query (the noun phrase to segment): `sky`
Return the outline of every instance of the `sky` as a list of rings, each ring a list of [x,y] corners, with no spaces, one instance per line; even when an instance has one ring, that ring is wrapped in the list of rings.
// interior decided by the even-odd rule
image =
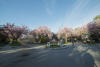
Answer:
[[[40,26],[47,26],[52,30],[50,31],[56,32],[61,28],[66,27],[70,27],[75,28],[83,25],[89,22],[93,21],[93,19],[96,15],[100,15],[100,0],[0,0],[0,25],[4,24],[8,22],[9,23],[15,23],[15,25],[20,25],[20,26],[24,25],[28,26],[31,30],[36,28]]]

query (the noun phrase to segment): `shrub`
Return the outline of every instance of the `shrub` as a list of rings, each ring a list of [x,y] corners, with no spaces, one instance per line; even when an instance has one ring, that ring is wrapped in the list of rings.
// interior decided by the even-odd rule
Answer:
[[[14,41],[9,45],[13,47],[16,46],[21,46],[21,43],[20,42],[15,40],[16,41]]]

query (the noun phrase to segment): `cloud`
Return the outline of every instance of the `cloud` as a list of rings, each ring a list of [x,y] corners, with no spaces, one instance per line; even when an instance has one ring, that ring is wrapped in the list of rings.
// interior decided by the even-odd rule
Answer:
[[[46,11],[49,16],[52,16],[53,15],[52,10],[51,10],[48,8],[46,8]]]
[[[77,27],[75,26],[83,25],[87,23],[92,21],[93,17],[94,17],[98,14],[100,13],[100,12],[96,10],[100,10],[100,9],[96,9],[99,7],[100,7],[100,5],[94,3],[95,5],[95,7],[92,3],[91,4],[92,0],[77,0],[73,3],[75,4],[70,4],[74,7],[70,8],[70,12],[68,13],[67,11],[65,16],[64,19],[64,23],[65,25],[69,23],[69,27],[70,26],[73,28]],[[93,6],[93,8],[90,8],[90,6]],[[85,11],[85,9],[86,9],[86,10]]]
[[[99,14],[100,14],[100,10],[99,6],[100,8],[100,3],[96,4],[98,2],[93,1],[95,2],[93,6],[92,0],[75,0],[74,2],[75,3],[69,4],[73,6],[71,8],[70,6],[69,13],[67,10],[65,16],[63,19],[58,19],[55,25],[61,27],[68,26],[73,28],[81,26],[86,24],[92,21],[93,20],[93,16],[94,17]],[[59,21],[60,20],[62,21]]]
[[[45,10],[48,15],[51,16],[53,15],[53,11],[55,6],[56,0],[43,0],[45,6]]]
[[[80,14],[82,10],[83,9],[87,6],[90,0],[85,0],[87,1],[83,0],[76,0],[74,4],[71,5],[73,5],[72,10],[71,8],[69,15],[67,12],[65,18],[67,22],[68,20],[68,22],[75,18],[79,17]]]
[[[75,1],[70,4],[71,7],[69,7],[68,11],[66,11],[64,18],[58,19],[57,19],[51,27],[55,33],[56,32],[57,32],[58,29],[65,26],[68,26],[73,28],[81,26],[88,23],[89,21],[90,23],[93,19],[93,17],[94,17],[99,14],[100,14],[100,10],[99,6],[100,8],[100,3],[96,1],[88,0],[73,0]],[[45,9],[48,15],[51,16],[54,14],[53,11],[53,10],[55,6],[55,3],[57,3],[52,1],[54,0],[45,0]]]

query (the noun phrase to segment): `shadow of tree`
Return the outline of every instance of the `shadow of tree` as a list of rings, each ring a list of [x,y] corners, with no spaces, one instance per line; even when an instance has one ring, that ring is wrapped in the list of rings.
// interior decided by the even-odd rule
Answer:
[[[79,60],[77,59],[81,59],[79,63],[84,66],[80,66],[82,67],[99,67],[100,65],[100,52],[97,48],[93,46],[94,47],[89,46],[79,45],[78,46],[73,48],[74,47],[71,47],[72,49],[69,54],[70,57],[74,59]],[[74,57],[75,58],[73,58],[73,57]]]
[[[75,64],[75,67],[77,66],[78,67],[94,67],[94,63],[95,65],[93,57],[88,53],[86,51],[88,50],[82,51],[80,53],[80,51],[76,49],[72,49],[68,56],[69,56],[70,59],[71,57],[73,61],[72,65],[74,66]],[[73,66],[68,66],[71,67]]]
[[[9,61],[8,62],[11,61],[12,63],[14,59],[15,63],[17,60],[19,63],[19,60],[21,64],[20,66],[18,62],[18,64],[16,63],[11,64],[10,67],[19,67],[23,66],[28,67],[26,66],[31,67],[97,67],[95,63],[95,60],[92,54],[90,53],[89,52],[90,49],[88,48],[83,47],[85,46],[80,46],[74,47],[70,46],[70,47],[65,49],[65,47],[63,50],[63,48],[60,50],[57,49],[56,51],[56,49],[54,50],[51,49],[50,51],[49,49],[37,50],[31,49],[25,50],[22,52],[16,52],[12,53],[4,54],[4,56],[3,59],[1,56],[1,59],[5,60],[2,62],[8,63],[4,61],[6,61],[6,59],[4,57],[6,57],[7,55],[9,56],[8,58]],[[24,55],[26,56],[22,58],[21,56],[21,59],[19,55],[23,56],[22,53],[26,53]],[[90,50],[93,50],[95,52],[97,51],[93,49]],[[28,53],[29,55],[26,54]],[[11,57],[11,59],[9,58],[10,57]],[[96,59],[98,59],[97,57]],[[40,53],[37,53],[38,52]],[[14,56],[16,57],[13,57]],[[34,62],[36,63],[33,63]]]

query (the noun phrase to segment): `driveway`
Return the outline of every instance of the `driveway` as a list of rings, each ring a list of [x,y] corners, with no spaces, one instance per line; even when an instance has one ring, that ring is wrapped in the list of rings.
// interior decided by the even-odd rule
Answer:
[[[79,45],[76,44],[74,47],[70,45],[65,47],[66,48],[54,48],[56,49],[48,48],[44,48],[44,46],[40,45],[31,47],[27,47],[15,49],[16,48],[12,49],[4,50],[0,50],[0,67],[100,67],[100,49],[96,48],[95,46],[91,46]]]

